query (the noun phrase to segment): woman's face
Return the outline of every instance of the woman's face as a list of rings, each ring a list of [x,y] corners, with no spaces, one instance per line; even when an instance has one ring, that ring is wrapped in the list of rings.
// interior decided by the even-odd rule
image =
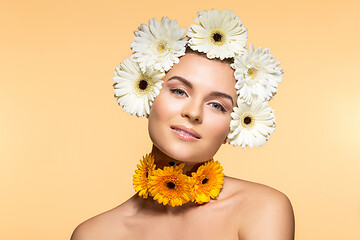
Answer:
[[[172,67],[172,69],[166,74],[162,88],[159,94],[155,99],[150,111],[148,128],[151,140],[158,149],[170,157],[180,161],[198,163],[206,161],[212,158],[225,141],[228,134],[231,118],[230,114],[237,99],[234,74],[233,70],[228,63],[207,59],[206,57],[193,53],[186,53],[186,55],[180,58],[180,62]]]

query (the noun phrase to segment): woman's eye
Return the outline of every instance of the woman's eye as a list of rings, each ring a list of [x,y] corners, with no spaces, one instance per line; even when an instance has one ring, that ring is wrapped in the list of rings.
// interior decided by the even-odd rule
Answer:
[[[221,104],[217,103],[212,103],[210,104],[214,109],[219,110],[223,112],[226,112],[226,110]]]
[[[186,95],[185,91],[184,91],[180,89],[171,89],[170,91],[176,94],[177,95],[181,96],[185,96]]]

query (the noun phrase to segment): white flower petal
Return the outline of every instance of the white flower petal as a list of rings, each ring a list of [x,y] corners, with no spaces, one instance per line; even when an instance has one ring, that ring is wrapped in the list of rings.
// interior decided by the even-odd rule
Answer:
[[[239,96],[238,101],[238,107],[235,107],[233,113],[231,113],[232,119],[230,123],[230,132],[227,137],[227,141],[234,146],[241,145],[244,149],[248,146],[252,147],[256,146],[257,147],[262,145],[270,138],[270,134],[274,131],[275,126],[274,122],[275,118],[273,111],[269,106],[268,102],[254,102],[250,105],[242,102]],[[251,121],[246,124],[245,117],[250,116]]]
[[[269,49],[263,49],[260,47],[254,51],[253,45],[251,43],[249,50],[245,50],[244,54],[240,56],[238,55],[234,58],[234,63],[230,66],[235,69],[234,75],[236,80],[237,80],[236,87],[238,93],[243,102],[250,104],[254,101],[262,101],[271,100],[273,96],[277,93],[277,86],[282,80],[283,70],[277,66],[281,63],[275,61],[275,57],[271,55]]]
[[[222,60],[226,58],[231,58],[238,54],[242,54],[246,47],[247,35],[247,30],[237,16],[232,12],[228,10],[224,10],[221,12],[215,8],[211,11],[197,12],[198,17],[194,20],[200,25],[191,25],[188,29],[187,37],[190,37],[189,44],[190,48],[197,51],[206,53],[208,58],[219,58]]]
[[[133,115],[137,115],[139,117],[144,116],[148,116],[150,112],[150,107],[155,97],[159,94],[162,84],[162,79],[165,75],[165,73],[151,69],[146,69],[145,73],[142,72],[138,63],[134,61],[134,57],[133,55],[128,59],[127,59],[116,68],[116,72],[114,74],[113,81],[115,82],[114,87],[114,94],[117,98],[117,102],[123,107],[123,110]],[[140,85],[142,80],[144,85]]]
[[[160,24],[155,18],[149,20],[149,26],[142,24],[135,33],[134,41],[131,44],[131,48],[135,51],[134,56],[134,60],[139,63],[142,72],[145,72],[148,67],[162,72],[167,71],[177,62],[179,57],[185,55],[185,46],[187,42],[187,38],[183,38],[186,31],[184,28],[179,29],[177,22],[170,20],[166,17],[163,17]]]

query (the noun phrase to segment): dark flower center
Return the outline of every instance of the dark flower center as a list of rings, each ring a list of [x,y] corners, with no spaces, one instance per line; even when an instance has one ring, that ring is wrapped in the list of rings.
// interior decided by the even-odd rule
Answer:
[[[148,178],[148,174],[149,175],[147,171],[146,173],[146,178]]]
[[[202,184],[206,184],[208,181],[207,177],[206,179],[205,177],[202,181]]]
[[[145,90],[147,88],[148,84],[149,83],[145,80],[140,80],[138,85],[141,90]]]
[[[174,166],[175,164],[176,163],[172,161],[170,162],[169,163],[170,166]]]
[[[172,182],[167,182],[167,187],[170,189],[174,189],[176,185]]]
[[[248,116],[244,118],[244,123],[248,125],[249,124],[250,124],[252,120],[250,116],[249,118]]]
[[[216,33],[213,34],[212,37],[215,42],[221,42],[223,37],[221,34],[216,32]]]

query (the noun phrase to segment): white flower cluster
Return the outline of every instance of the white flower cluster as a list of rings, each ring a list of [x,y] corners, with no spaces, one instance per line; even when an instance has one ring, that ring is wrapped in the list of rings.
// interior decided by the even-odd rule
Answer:
[[[263,145],[270,137],[275,128],[275,118],[273,110],[269,106],[268,102],[277,92],[277,86],[282,80],[283,70],[278,67],[280,63],[275,61],[275,57],[271,55],[269,49],[255,48],[250,44],[249,51],[246,46],[247,38],[247,30],[237,16],[232,11],[214,9],[210,11],[198,12],[195,20],[198,25],[191,25],[188,29],[187,36],[184,36],[186,31],[184,27],[180,30],[176,21],[171,21],[167,17],[163,17],[160,23],[155,19],[149,19],[149,26],[142,24],[135,33],[135,40],[130,44],[135,53],[116,68],[114,90],[119,103],[127,113],[139,116],[148,116],[152,102],[161,89],[162,79],[167,71],[175,64],[179,62],[179,57],[184,55],[187,46],[196,51],[205,53],[209,59],[218,58],[222,60],[228,58],[234,59],[232,66],[236,82],[235,86],[238,96],[237,105],[231,114],[230,132],[227,139],[229,143],[235,146],[241,145],[243,148]]]
[[[134,32],[135,38],[131,45],[134,52],[131,57],[118,66],[114,75],[114,93],[117,98],[118,103],[122,106],[125,111],[133,115],[142,116],[148,116],[150,112],[150,108],[154,99],[159,93],[162,86],[162,79],[165,75],[165,71],[167,71],[175,64],[179,62],[179,57],[185,54],[187,39],[184,35],[186,31],[184,28],[179,29],[177,22],[169,20],[167,17],[163,17],[160,24],[155,18],[149,20],[149,26],[141,24],[137,31]]]

